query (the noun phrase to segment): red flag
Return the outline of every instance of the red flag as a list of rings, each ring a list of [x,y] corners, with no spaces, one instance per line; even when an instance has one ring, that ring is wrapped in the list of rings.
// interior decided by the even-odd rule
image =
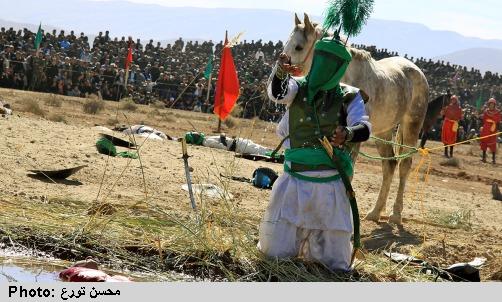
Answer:
[[[125,69],[129,69],[129,67],[133,60],[132,51],[131,43],[129,43],[128,52],[127,56],[125,60]]]
[[[215,90],[215,98],[214,113],[219,116],[220,120],[225,120],[232,110],[239,96],[240,88],[239,82],[230,47],[228,45],[228,40],[226,35],[225,40],[225,46],[222,55],[218,79]]]

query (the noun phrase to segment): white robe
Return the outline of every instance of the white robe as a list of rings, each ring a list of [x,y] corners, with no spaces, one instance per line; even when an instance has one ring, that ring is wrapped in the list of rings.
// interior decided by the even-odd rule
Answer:
[[[292,257],[297,256],[307,259],[320,261],[334,270],[349,270],[352,249],[350,239],[353,231],[352,216],[350,205],[343,182],[339,180],[323,183],[316,183],[298,179],[285,172],[274,183],[270,202],[260,226],[260,238],[259,247],[267,256],[284,257]],[[353,126],[358,123],[365,124],[371,129],[368,116],[366,112],[362,96],[358,93],[347,107],[347,126]],[[269,97],[274,101],[282,104],[291,105],[296,95],[298,88],[296,81],[290,79],[288,93],[283,99],[278,100],[273,97],[269,86]],[[289,135],[289,109],[278,124],[277,133],[281,139]],[[336,169],[326,171],[308,171],[300,174],[312,177],[325,177],[337,175]],[[284,143],[284,148],[290,148],[289,138]]]
[[[148,126],[142,125],[134,125],[129,128],[128,128],[122,132],[127,135],[133,134],[155,140],[168,140],[168,138],[164,132],[163,134],[163,132]]]
[[[255,143],[248,139],[240,138],[236,138],[236,153],[243,154],[247,154],[266,155],[267,152],[271,152],[272,150],[268,148]],[[222,143],[219,136],[206,136],[203,142],[203,146],[219,149],[225,150],[229,150],[233,143],[235,139],[231,138],[226,138],[226,146]]]

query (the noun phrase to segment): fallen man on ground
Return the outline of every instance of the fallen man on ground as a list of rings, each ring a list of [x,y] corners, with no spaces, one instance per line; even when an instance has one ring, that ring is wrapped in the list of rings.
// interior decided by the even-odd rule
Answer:
[[[10,115],[12,114],[12,110],[9,104],[7,103],[5,103],[0,100],[0,114],[5,115]]]
[[[251,139],[240,138],[234,137],[230,138],[223,134],[219,136],[207,136],[203,133],[199,132],[188,132],[185,135],[186,142],[190,144],[202,146],[224,150],[235,152],[241,154],[250,154],[264,156],[270,156],[273,150],[255,143]]]
[[[117,130],[121,131],[124,134],[129,135],[133,134],[151,139],[160,140],[172,140],[172,138],[161,131],[145,125],[132,125],[134,126],[126,127],[124,126]]]

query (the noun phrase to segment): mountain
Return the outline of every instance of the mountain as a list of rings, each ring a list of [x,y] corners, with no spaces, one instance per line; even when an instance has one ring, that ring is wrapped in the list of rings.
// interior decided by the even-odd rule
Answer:
[[[436,57],[433,59],[438,60],[444,60],[450,62],[454,64],[458,64],[469,68],[473,67],[480,70],[483,73],[488,70],[493,72],[497,72],[502,74],[502,49],[480,48],[471,48]]]
[[[245,31],[243,38],[249,41],[254,40],[274,41],[287,39],[293,27],[293,12],[283,10],[214,8],[171,7],[149,4],[142,4],[119,1],[100,2],[84,0],[56,0],[46,1],[24,0],[9,1],[0,0],[0,9],[3,18],[15,22],[35,24],[50,24],[67,30],[73,29],[78,33],[82,31],[89,35],[95,35],[100,31],[110,30],[111,37],[131,36],[158,41],[170,41],[182,37],[186,40],[208,40],[219,41],[223,39],[226,29],[231,37],[240,32]],[[502,49],[502,40],[489,40],[462,36],[456,32],[432,30],[421,24],[397,21],[370,19],[360,36],[351,39],[351,42],[372,45],[416,57],[432,58],[463,50],[485,48]],[[320,16],[312,16],[312,20],[320,20]]]
[[[156,5],[114,1],[99,2],[79,0],[51,0],[49,8],[46,1],[37,1],[17,0],[15,6],[9,1],[0,1],[0,9],[2,16],[9,16],[8,20],[19,22],[38,24],[38,22],[56,24],[63,28],[74,28],[75,31],[96,34],[100,31],[110,30],[111,36],[129,36],[140,37],[144,39],[170,40],[182,37],[186,39],[199,39],[220,41],[224,38],[225,30],[229,30],[229,35],[233,36],[240,32],[245,31],[244,39],[251,40],[277,40],[287,38],[293,26],[293,16],[291,12],[278,10],[240,9],[219,8],[215,9],[184,7],[168,7]]]
[[[38,29],[38,24],[23,23],[10,21],[6,20],[0,19],[0,27],[4,27],[7,29],[11,28],[11,27],[16,30],[21,30],[24,28],[26,28],[35,33]],[[51,31],[55,29],[59,31],[61,29],[51,25],[44,24],[43,27],[45,31]]]
[[[477,38],[467,37],[457,33],[449,31],[444,31],[432,30],[422,24],[387,20],[370,19],[360,35],[353,39],[356,43],[375,45],[380,48],[388,48],[389,50],[398,51],[401,55],[408,54],[412,56],[430,58],[470,48],[489,48],[502,49],[502,40],[489,40]]]

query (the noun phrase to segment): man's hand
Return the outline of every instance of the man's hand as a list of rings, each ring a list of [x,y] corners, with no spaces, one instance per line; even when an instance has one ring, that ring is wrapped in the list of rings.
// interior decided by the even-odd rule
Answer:
[[[281,53],[278,60],[278,64],[283,71],[287,73],[293,74],[297,73],[297,67],[291,65],[291,57],[285,53]]]
[[[335,147],[339,147],[343,145],[345,143],[346,139],[347,133],[345,128],[341,126],[338,126],[335,131],[334,135],[329,139],[331,144]]]
[[[283,52],[284,53],[281,53],[278,60],[278,64],[282,67],[286,66],[284,65],[289,65],[291,60],[290,56]]]

